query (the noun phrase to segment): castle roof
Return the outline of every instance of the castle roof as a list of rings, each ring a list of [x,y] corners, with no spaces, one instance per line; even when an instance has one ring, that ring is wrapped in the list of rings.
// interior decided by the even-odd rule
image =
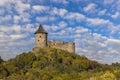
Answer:
[[[42,26],[41,24],[38,29],[35,33],[35,34],[39,33],[43,33],[47,34],[47,33]]]

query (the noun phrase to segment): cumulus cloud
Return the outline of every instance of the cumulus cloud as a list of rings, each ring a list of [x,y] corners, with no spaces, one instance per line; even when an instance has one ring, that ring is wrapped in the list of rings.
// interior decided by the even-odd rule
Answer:
[[[58,16],[64,17],[65,15],[65,13],[66,15],[68,11],[65,9],[61,9],[63,8],[59,9],[55,7],[54,7],[51,12],[50,14],[53,15],[60,15]]]
[[[106,11],[106,9],[99,11],[98,15],[102,15],[101,16],[106,14],[107,9]]]
[[[48,20],[48,16],[43,16],[41,17],[36,17],[36,21],[41,22],[46,22]]]
[[[104,0],[103,4],[104,2],[104,6],[108,7],[108,11],[109,9],[113,12],[120,11],[120,7],[119,3],[120,5],[120,0],[115,0],[117,1],[111,0]]]
[[[74,20],[78,21],[78,22],[86,19],[86,18],[83,14],[70,12],[71,13],[68,13],[65,17],[65,18],[70,20]]]
[[[11,0],[3,0],[5,1],[0,1],[0,6],[4,6],[6,4],[14,3],[14,0],[9,1]]]
[[[110,51],[114,50],[114,53],[119,53],[120,51],[120,40],[116,39],[108,39],[106,42],[108,45],[112,50]]]
[[[49,0],[55,3],[67,4],[70,3],[66,0],[58,0],[60,1],[56,0]]]
[[[0,9],[0,15],[3,15],[5,13],[4,9]]]
[[[79,26],[77,27],[75,32],[78,33],[85,33],[89,31],[87,28],[84,28]]]
[[[13,40],[15,40],[27,37],[27,35],[25,34],[14,34],[10,35],[10,38]]]
[[[101,25],[105,25],[108,24],[106,25],[113,24],[108,20],[101,19],[99,18],[94,18],[96,19],[92,18],[87,18],[87,22],[91,25],[98,25],[96,26]]]
[[[0,26],[0,31],[8,33],[7,32],[9,33],[15,31],[15,32],[19,32],[21,30],[21,26],[17,25],[12,25],[14,26]]]
[[[6,15],[3,17],[4,16],[0,16],[0,22],[1,24],[4,23],[8,22],[12,20],[12,16],[10,15]]]
[[[89,33],[84,34],[80,34],[81,37],[80,38],[76,38],[75,41],[76,43],[80,43],[78,44],[76,44],[76,50],[80,55],[84,55],[88,57],[89,59],[96,60],[102,63],[107,63],[109,64],[113,62],[117,62],[119,60],[120,56],[119,51],[120,51],[119,46],[120,48],[120,41],[116,39],[110,39],[106,37],[96,33],[93,35],[89,32]],[[109,59],[111,56],[113,60],[109,60]],[[116,55],[117,55],[117,57],[113,57]],[[88,38],[83,37],[85,36]]]
[[[117,0],[115,4],[114,5],[115,7],[113,8],[115,8],[119,11],[120,11],[120,7],[119,3],[120,5],[120,0]]]
[[[117,12],[114,14],[110,16],[115,19],[119,17],[120,15],[120,13],[118,12]]]
[[[18,13],[19,14],[25,13],[23,12],[25,11],[29,9],[30,9],[30,4],[24,3],[21,1],[15,1],[15,9]]]
[[[36,21],[41,23],[48,22],[48,21],[51,22],[56,20],[57,19],[53,16],[38,16],[40,17],[36,17]]]
[[[119,55],[120,49],[119,50],[120,45],[119,37],[120,33],[120,29],[119,31],[120,26],[119,21],[116,21],[118,19],[120,15],[119,14],[120,7],[119,6],[120,0],[116,0],[116,1],[111,0],[107,1],[108,0],[103,0],[103,2],[99,1],[100,2],[96,1],[84,0],[86,1],[80,0],[71,1],[65,0],[49,0],[51,1],[40,0],[36,1],[32,0],[2,0],[4,1],[0,1],[0,43],[0,56],[4,57],[4,59],[7,59],[16,55],[22,52],[31,50],[34,46],[34,37],[35,39],[34,33],[37,29],[40,23],[41,24],[42,24],[45,29],[49,34],[48,35],[49,40],[69,41],[75,41],[76,43],[76,53],[87,56],[89,59],[96,60],[102,63],[105,63],[120,62],[120,53]],[[81,5],[84,1],[85,5],[88,4],[87,6],[81,6]],[[115,20],[114,22],[112,22],[111,17]],[[79,4],[74,4],[77,2]],[[117,22],[118,24],[113,23]]]
[[[58,26],[62,28],[65,28],[67,25],[67,23],[63,21],[59,22]]]
[[[104,2],[102,3],[107,4],[111,4],[115,1],[113,0],[104,0]]]
[[[33,8],[32,9],[36,11],[43,12],[44,11],[48,11],[49,9],[49,7],[47,6],[39,5],[35,5],[31,7]]]
[[[92,12],[96,10],[97,5],[93,3],[88,4],[85,8],[84,6],[83,10],[86,12]]]
[[[16,15],[12,18],[14,19],[14,23],[17,23],[15,24],[19,23],[20,19],[21,21],[21,17]]]
[[[32,47],[30,47],[30,46],[34,45],[34,39],[31,38],[31,39],[28,39],[27,41],[26,40],[19,40],[19,42],[18,41],[15,41],[13,42],[13,41],[7,41],[7,42],[4,42],[4,45],[1,45],[1,47],[0,47],[0,54],[4,60],[8,60],[9,58],[12,58],[15,57],[16,55],[19,55],[20,53],[22,53],[22,52],[26,52],[32,49]],[[6,46],[7,45],[7,46]],[[29,46],[29,47],[28,47]]]

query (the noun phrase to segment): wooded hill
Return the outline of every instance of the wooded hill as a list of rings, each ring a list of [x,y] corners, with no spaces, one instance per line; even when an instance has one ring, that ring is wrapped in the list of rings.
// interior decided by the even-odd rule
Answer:
[[[98,63],[98,62],[87,59],[85,56],[81,56],[76,54],[67,52],[62,50],[51,48],[46,48],[44,49],[39,49],[39,52],[35,54],[37,54],[38,55],[34,55],[34,53],[30,52],[26,53],[23,53],[19,55],[14,58],[7,61],[3,61],[0,57],[0,79],[3,80],[120,80],[120,64],[116,63],[115,63],[111,65],[103,64]]]

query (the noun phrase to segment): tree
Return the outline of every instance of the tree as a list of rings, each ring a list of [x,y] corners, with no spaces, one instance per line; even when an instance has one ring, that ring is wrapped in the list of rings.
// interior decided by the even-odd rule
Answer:
[[[16,64],[19,68],[31,68],[32,66],[33,61],[37,60],[36,59],[36,56],[32,53],[25,53],[21,54],[15,58]]]
[[[0,55],[0,63],[4,62],[3,61],[3,60]]]
[[[101,80],[116,80],[116,76],[111,72],[110,71],[106,71],[103,75],[100,76]]]

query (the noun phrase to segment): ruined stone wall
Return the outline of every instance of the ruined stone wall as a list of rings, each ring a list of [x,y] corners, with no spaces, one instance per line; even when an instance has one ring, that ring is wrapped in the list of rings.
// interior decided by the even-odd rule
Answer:
[[[49,41],[48,43],[48,47],[50,47],[60,49],[65,50],[72,53],[75,53],[75,43],[73,42],[61,42],[53,41]]]

